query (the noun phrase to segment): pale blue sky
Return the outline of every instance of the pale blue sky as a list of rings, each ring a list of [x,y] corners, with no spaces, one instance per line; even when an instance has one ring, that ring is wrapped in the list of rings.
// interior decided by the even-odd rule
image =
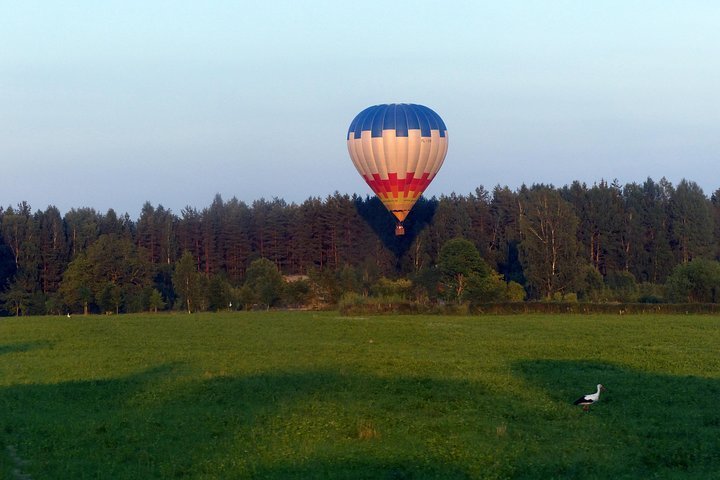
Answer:
[[[184,206],[207,207],[216,193],[249,201],[277,196],[293,203],[335,192],[370,194],[348,157],[344,138],[350,121],[362,108],[379,103],[424,103],[442,116],[449,130],[450,145],[445,164],[425,195],[474,192],[475,187],[542,182],[563,185],[577,179],[591,184],[601,179],[642,182],[646,177],[695,180],[709,194],[720,186],[720,5],[718,1],[449,1],[303,1],[0,1],[0,206],[27,200],[36,211],[54,203],[63,213],[73,207],[113,208],[136,219],[145,200],[179,212]]]

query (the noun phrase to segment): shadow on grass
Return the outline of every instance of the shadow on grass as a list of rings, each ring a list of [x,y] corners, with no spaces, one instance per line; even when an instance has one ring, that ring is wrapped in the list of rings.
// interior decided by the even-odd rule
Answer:
[[[476,382],[418,377],[387,377],[321,370],[225,376],[209,372],[193,374],[185,365],[169,364],[123,378],[44,385],[19,385],[0,388],[0,443],[13,447],[30,462],[26,470],[35,478],[249,478],[276,479],[299,478],[445,479],[484,478],[711,478],[720,465],[717,445],[719,422],[714,403],[720,392],[719,380],[655,375],[606,364],[577,361],[536,360],[516,364],[514,372],[534,393],[524,396]],[[606,383],[609,391],[587,415],[570,403],[579,395],[592,390],[596,382]]]
[[[534,360],[517,363],[515,371],[531,385],[542,390],[551,402],[563,408],[576,410],[575,421],[562,422],[562,427],[567,429],[567,435],[575,439],[576,450],[571,461],[545,465],[554,476],[563,471],[604,478],[621,475],[637,478],[713,478],[720,469],[720,415],[717,408],[717,401],[720,397],[720,379],[656,374],[601,362],[548,360]],[[587,414],[571,403],[580,396],[595,391],[597,383],[601,383],[608,389]],[[617,464],[624,465],[624,473],[617,471]],[[542,477],[544,472],[540,469],[535,471]]]
[[[34,478],[344,478],[402,479],[409,478],[472,478],[458,459],[446,454],[450,447],[460,449],[468,436],[476,434],[471,424],[454,439],[438,439],[435,435],[444,414],[464,408],[470,416],[480,414],[472,397],[483,397],[477,387],[464,382],[446,382],[423,378],[385,378],[339,374],[322,371],[269,374],[240,377],[214,376],[208,372],[194,377],[183,376],[188,370],[180,365],[166,365],[125,378],[44,385],[18,385],[0,389],[0,443],[15,448],[30,461],[27,471]],[[414,420],[429,415],[432,420],[428,425]]]
[[[48,341],[36,341],[34,342],[27,342],[11,344],[0,345],[0,355],[15,353],[21,353],[28,352],[34,350],[45,349],[53,347],[53,343]]]

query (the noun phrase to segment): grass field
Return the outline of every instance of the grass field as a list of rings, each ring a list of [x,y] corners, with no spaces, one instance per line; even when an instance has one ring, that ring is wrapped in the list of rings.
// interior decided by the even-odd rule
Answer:
[[[345,318],[333,313],[264,312],[215,314],[16,318],[0,318],[0,474],[5,478],[61,479],[240,478],[357,478],[380,479],[431,478],[614,478],[720,478],[720,318],[713,316],[488,316],[476,317],[398,316]],[[587,414],[571,402],[581,394],[593,392],[598,382],[609,390]]]

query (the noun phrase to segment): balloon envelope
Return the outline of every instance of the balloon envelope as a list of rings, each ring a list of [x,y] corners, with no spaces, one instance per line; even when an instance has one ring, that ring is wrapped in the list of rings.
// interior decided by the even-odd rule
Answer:
[[[405,219],[414,204],[436,175],[446,156],[448,145],[448,138],[446,126],[440,116],[428,107],[414,104],[383,104],[369,107],[358,114],[350,125],[347,136],[347,144],[350,156],[357,170],[391,213],[401,222]]]

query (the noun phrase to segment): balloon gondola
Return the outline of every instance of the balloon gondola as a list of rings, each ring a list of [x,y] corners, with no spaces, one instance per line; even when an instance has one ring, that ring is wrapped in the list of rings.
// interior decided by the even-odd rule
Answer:
[[[448,136],[446,127],[440,116],[428,107],[415,104],[383,104],[369,107],[359,113],[350,124],[347,136],[347,145],[350,156],[357,170],[384,205],[397,219],[395,235],[404,235],[403,222],[414,205],[438,172],[446,156],[448,145]]]

